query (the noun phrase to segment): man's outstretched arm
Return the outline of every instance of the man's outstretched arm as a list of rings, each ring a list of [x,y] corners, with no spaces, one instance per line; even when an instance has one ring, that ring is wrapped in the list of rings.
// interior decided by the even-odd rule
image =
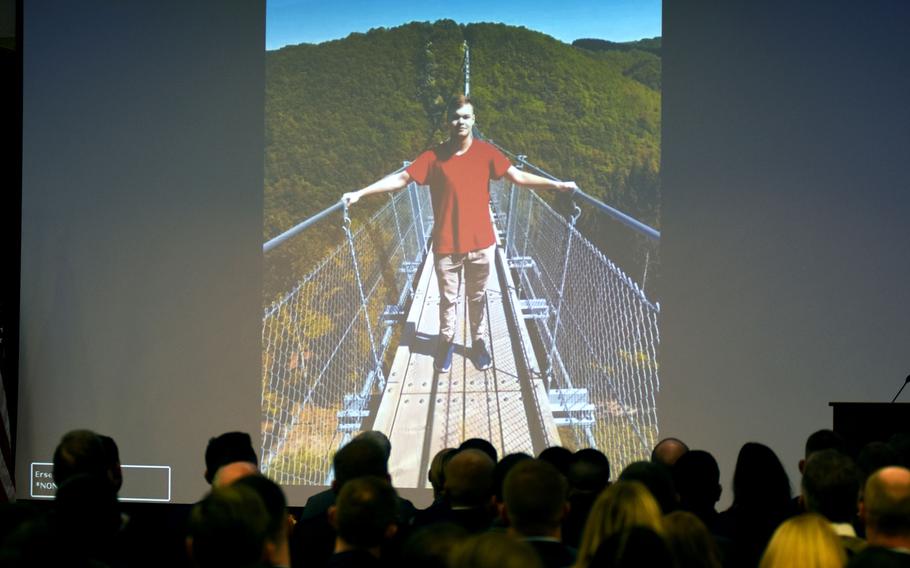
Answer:
[[[360,190],[343,194],[342,199],[348,207],[355,203],[361,198],[368,195],[398,190],[406,187],[411,180],[411,178],[407,171],[403,171],[389,175]]]
[[[536,189],[551,189],[559,191],[570,191],[579,188],[574,181],[556,181],[518,169],[514,166],[510,166],[506,172],[505,177],[514,184]]]

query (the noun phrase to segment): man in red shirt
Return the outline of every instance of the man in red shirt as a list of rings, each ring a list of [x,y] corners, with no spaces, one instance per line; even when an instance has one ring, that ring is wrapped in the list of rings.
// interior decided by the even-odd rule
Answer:
[[[514,184],[530,188],[569,191],[578,188],[574,182],[555,181],[517,169],[499,150],[487,143],[473,138],[474,106],[468,97],[459,94],[449,102],[447,113],[449,139],[422,154],[403,171],[387,176],[360,190],[343,194],[343,199],[348,207],[366,195],[403,189],[412,181],[429,186],[434,214],[433,247],[440,297],[440,339],[435,360],[435,369],[442,374],[451,369],[456,319],[456,302],[462,270],[472,339],[470,357],[479,370],[490,369],[492,362],[483,333],[485,292],[495,247],[495,239],[489,207],[489,181],[504,177]]]

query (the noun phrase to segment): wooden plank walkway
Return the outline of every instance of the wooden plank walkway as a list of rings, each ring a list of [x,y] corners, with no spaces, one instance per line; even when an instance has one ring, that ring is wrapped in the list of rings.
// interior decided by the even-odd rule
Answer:
[[[423,264],[412,304],[393,361],[373,426],[389,436],[393,448],[389,466],[394,486],[401,488],[428,488],[427,470],[434,455],[443,448],[456,447],[465,439],[479,437],[491,441],[501,456],[509,453],[524,452],[535,455],[546,446],[535,447],[528,419],[529,409],[540,410],[545,441],[551,441],[556,429],[542,382],[519,376],[512,343],[521,339],[512,337],[504,304],[506,294],[500,289],[500,275],[492,271],[487,290],[487,323],[493,367],[485,371],[477,371],[469,357],[470,341],[462,293],[458,305],[459,330],[456,334],[452,371],[439,375],[432,366],[437,345],[439,294],[431,253]],[[521,329],[516,335],[527,336],[527,329]],[[535,424],[540,418],[531,416]]]

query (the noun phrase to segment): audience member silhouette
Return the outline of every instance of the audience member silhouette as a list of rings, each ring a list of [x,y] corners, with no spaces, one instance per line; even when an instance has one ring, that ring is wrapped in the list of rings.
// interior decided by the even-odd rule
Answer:
[[[900,457],[898,453],[890,444],[880,441],[873,441],[865,445],[858,454],[857,460],[857,464],[861,471],[863,476],[863,483],[873,473],[879,469],[889,466],[901,465]]]
[[[544,568],[537,554],[530,545],[506,533],[498,532],[488,532],[470,537],[463,542],[455,546],[449,558],[449,568]]]
[[[870,547],[856,555],[855,560],[863,562],[868,566],[874,560],[890,565],[910,566],[910,498],[910,470],[897,466],[892,466],[881,469],[870,476],[866,483],[860,509],[861,516],[865,524],[866,538]]]
[[[629,464],[620,474],[619,479],[625,481],[639,481],[645,485],[657,501],[664,514],[671,512],[678,507],[678,498],[670,471],[667,467],[658,463],[640,461]]]
[[[551,464],[562,474],[567,477],[573,458],[573,453],[569,450],[560,446],[551,446],[540,452],[537,458]]]
[[[487,440],[480,438],[471,438],[466,440],[459,446],[458,450],[473,449],[482,451],[490,457],[494,464],[498,461],[498,454],[496,448]]]
[[[858,537],[853,525],[858,519],[858,504],[862,475],[855,463],[849,456],[834,449],[813,452],[805,463],[801,485],[801,499],[806,511],[821,515],[831,524],[834,531],[839,537],[849,557],[865,548],[866,542]]]
[[[268,565],[275,567],[286,568],[290,566],[289,534],[290,534],[291,524],[287,509],[287,502],[283,491],[275,482],[259,474],[245,476],[236,480],[233,485],[247,487],[255,491],[262,501],[268,516],[268,523],[266,529],[264,556]]]
[[[577,554],[575,568],[587,568],[592,565],[592,559],[603,541],[611,537],[635,527],[646,527],[659,534],[663,532],[662,515],[659,505],[645,485],[637,481],[624,481],[620,480],[607,488],[596,500],[590,512]]]
[[[682,441],[676,438],[669,437],[658,442],[652,450],[650,461],[671,468],[682,455],[689,451],[689,447]]]
[[[674,559],[664,539],[655,531],[646,527],[637,526],[612,535],[604,540],[593,557],[590,565],[600,568],[639,568],[643,567],[656,568],[675,568]]]
[[[824,517],[813,513],[805,513],[786,520],[774,532],[761,559],[760,568],[836,568],[843,567],[847,561],[845,551],[830,524]]]
[[[719,519],[719,514],[715,508],[722,492],[722,487],[720,483],[720,471],[716,460],[710,453],[702,450],[691,450],[679,458],[673,468],[673,475],[675,487],[679,497],[679,505],[682,510],[688,511],[696,515],[712,533],[717,531]]]
[[[439,522],[451,522],[463,527],[471,534],[485,531],[490,528],[495,516],[495,509],[493,501],[493,475],[494,463],[486,452],[476,449],[464,449],[458,451],[446,464],[444,469],[445,483],[446,506],[432,510],[427,510],[417,513],[414,518],[414,527],[420,527]]]
[[[503,515],[504,505],[504,484],[506,476],[513,467],[519,463],[524,461],[533,459],[530,455],[523,453],[506,454],[494,467],[493,474],[494,499],[496,514],[492,528],[498,530],[505,530],[508,524]]]
[[[700,518],[688,511],[676,511],[665,516],[663,520],[664,534],[667,544],[676,562],[676,568],[721,568],[721,552],[716,541]]]
[[[743,445],[738,455],[733,476],[733,502],[730,508],[720,514],[719,525],[721,533],[734,542],[734,557],[730,560],[737,566],[756,566],[761,557],[764,549],[778,525],[797,512],[792,501],[789,479],[780,461],[771,449],[760,443],[750,442]]]
[[[114,489],[119,491],[119,486],[114,478],[118,476],[112,470],[112,463],[113,459],[101,436],[92,431],[83,429],[70,431],[64,435],[55,450],[53,458],[52,474],[55,484],[59,487],[71,477],[82,474],[93,475],[103,479],[107,479]],[[117,470],[119,471],[119,459]]]
[[[441,522],[426,526],[413,532],[404,545],[401,556],[401,565],[406,566],[413,566],[423,568],[447,568],[447,561],[453,550],[457,545],[467,539],[469,534],[465,529],[452,523]]]
[[[222,434],[209,440],[205,452],[205,462],[206,468],[204,474],[207,483],[212,484],[219,467],[236,462],[246,462],[258,467],[258,460],[252,445],[249,433],[235,431]]]
[[[609,485],[610,477],[610,463],[605,454],[595,449],[588,448],[575,452],[568,473],[569,491],[568,498],[570,509],[563,523],[562,541],[568,546],[575,548],[579,545],[586,520],[594,502],[602,491]]]
[[[263,566],[269,523],[269,516],[261,499],[253,489],[239,484],[214,489],[192,508],[188,524],[187,548],[192,559],[199,568],[222,568],[227,567],[243,568]]]
[[[331,568],[382,566],[380,561],[384,544],[395,536],[398,530],[397,516],[398,508],[397,494],[387,479],[374,476],[363,476],[345,482],[338,495],[335,505],[330,508],[329,517],[337,533],[334,552],[328,563]]]
[[[508,521],[510,533],[529,542],[539,555],[545,568],[562,568],[572,565],[575,560],[575,551],[561,542],[561,524],[568,510],[568,484],[563,474],[559,472],[555,466],[541,459],[522,461],[514,466],[506,477],[504,485],[504,514]]]

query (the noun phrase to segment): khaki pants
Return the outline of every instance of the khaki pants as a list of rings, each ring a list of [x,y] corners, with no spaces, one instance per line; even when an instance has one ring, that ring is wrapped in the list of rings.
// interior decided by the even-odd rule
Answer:
[[[440,299],[439,313],[440,327],[440,338],[449,342],[453,341],[457,319],[456,306],[463,269],[465,290],[472,341],[482,340],[484,336],[485,302],[485,294],[496,245],[484,249],[458,254],[435,255],[435,269],[438,282]]]

